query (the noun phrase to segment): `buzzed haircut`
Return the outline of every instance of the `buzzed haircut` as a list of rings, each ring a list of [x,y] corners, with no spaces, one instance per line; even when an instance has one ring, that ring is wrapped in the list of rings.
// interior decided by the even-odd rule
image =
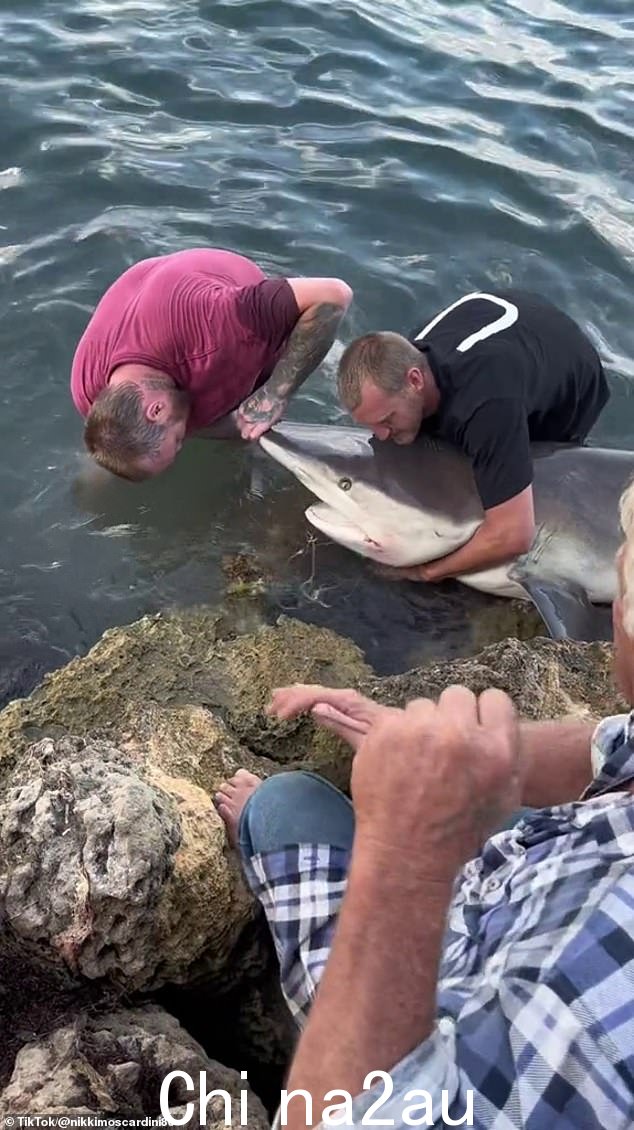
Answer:
[[[364,379],[370,378],[381,390],[391,394],[401,391],[404,386],[407,372],[413,367],[421,367],[424,363],[419,350],[403,336],[389,331],[369,333],[354,340],[347,346],[340,360],[338,372],[338,390],[340,400],[349,411],[356,409],[361,401],[361,390]]]
[[[98,464],[120,477],[135,481],[145,477],[139,468],[140,461],[156,456],[160,450],[164,432],[163,426],[149,421],[145,415],[141,390],[135,383],[126,382],[105,389],[96,399],[87,417],[84,432],[85,446]]]

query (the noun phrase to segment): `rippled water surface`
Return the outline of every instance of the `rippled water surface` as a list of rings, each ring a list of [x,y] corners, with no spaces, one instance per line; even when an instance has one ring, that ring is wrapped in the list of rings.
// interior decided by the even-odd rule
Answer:
[[[615,395],[595,435],[606,444],[632,446],[634,355],[632,268],[634,257],[634,16],[630,0],[495,0],[484,3],[396,0],[178,0],[72,0],[14,1],[0,5],[0,292],[2,460],[0,594],[0,699],[28,688],[42,672],[87,649],[105,628],[167,605],[217,600],[224,589],[223,556],[241,550],[256,551],[273,576],[273,601],[280,608],[351,633],[383,669],[401,667],[415,654],[442,654],[468,647],[475,614],[486,613],[492,603],[453,585],[406,591],[376,581],[366,564],[335,547],[307,541],[302,489],[242,448],[196,440],[168,475],[141,487],[89,476],[81,452],[81,425],[68,395],[68,374],[75,345],[101,293],[122,270],[141,257],[189,246],[222,245],[255,257],[266,271],[341,276],[355,288],[355,305],[332,354],[293,404],[294,418],[338,420],[331,375],[344,341],[369,328],[407,329],[469,289],[511,283],[541,289],[587,326],[605,359]]]

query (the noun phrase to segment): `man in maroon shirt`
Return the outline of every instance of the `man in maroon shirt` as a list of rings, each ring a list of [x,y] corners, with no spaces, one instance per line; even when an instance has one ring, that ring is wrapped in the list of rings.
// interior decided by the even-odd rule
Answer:
[[[338,278],[268,278],[253,261],[227,250],[194,249],[143,260],[125,271],[102,296],[79,342],[72,365],[71,393],[76,408],[85,419],[85,445],[99,464],[123,478],[138,480],[156,475],[172,464],[186,437],[206,429],[208,434],[227,434],[227,425],[246,440],[256,440],[282,416],[291,396],[325,357],[352,299],[352,290]]]

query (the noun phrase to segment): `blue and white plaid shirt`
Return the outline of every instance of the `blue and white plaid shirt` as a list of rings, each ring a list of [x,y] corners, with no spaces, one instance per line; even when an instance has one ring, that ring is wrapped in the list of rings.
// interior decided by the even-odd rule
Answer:
[[[461,1123],[483,1130],[617,1130],[634,1127],[634,797],[624,790],[634,779],[634,714],[605,719],[596,730],[592,745],[593,782],[579,801],[539,811],[488,840],[481,855],[459,872],[449,913],[437,991],[437,1025],[432,1035],[391,1070],[392,1093],[363,1121],[372,1104],[390,1089],[381,1081],[353,1099],[353,1120],[340,1125],[405,1127],[458,1125],[473,1103],[473,1118]],[[300,1028],[304,1023],[328,956],[346,886],[349,854],[326,845],[304,844],[250,859],[246,876],[264,909],[277,946],[284,995]],[[421,1098],[405,1097],[413,1090],[429,1094],[434,1113],[425,1121]]]

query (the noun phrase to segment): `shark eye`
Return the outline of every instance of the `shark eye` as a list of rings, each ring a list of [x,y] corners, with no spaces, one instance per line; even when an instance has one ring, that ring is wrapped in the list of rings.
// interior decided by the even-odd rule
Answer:
[[[338,483],[341,490],[347,491],[351,489],[352,485],[352,480],[347,477],[342,477]]]

